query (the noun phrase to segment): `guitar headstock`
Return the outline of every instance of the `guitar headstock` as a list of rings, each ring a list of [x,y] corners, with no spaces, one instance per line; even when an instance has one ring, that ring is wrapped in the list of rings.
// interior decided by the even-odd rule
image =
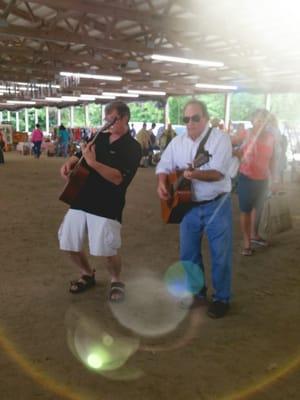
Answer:
[[[208,151],[205,150],[196,157],[193,162],[193,168],[197,168],[207,163],[208,163],[209,159],[211,156]]]

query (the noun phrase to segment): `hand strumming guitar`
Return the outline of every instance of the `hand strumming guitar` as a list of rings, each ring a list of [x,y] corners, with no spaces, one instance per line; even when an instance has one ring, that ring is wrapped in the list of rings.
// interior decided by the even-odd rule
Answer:
[[[78,158],[74,156],[71,156],[62,166],[60,170],[60,173],[63,179],[68,180],[70,173],[78,161]]]
[[[158,195],[161,200],[167,200],[171,197],[170,196],[167,186],[167,175],[163,174],[161,174],[158,179],[158,183],[157,190]]]

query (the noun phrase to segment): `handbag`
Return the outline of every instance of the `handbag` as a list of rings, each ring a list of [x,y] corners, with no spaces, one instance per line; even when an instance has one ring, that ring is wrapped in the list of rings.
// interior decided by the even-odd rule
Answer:
[[[278,192],[277,194],[272,194],[266,198],[262,211],[258,227],[258,233],[260,237],[266,240],[269,239],[276,234],[287,231],[292,229],[292,221],[287,196],[285,192]]]

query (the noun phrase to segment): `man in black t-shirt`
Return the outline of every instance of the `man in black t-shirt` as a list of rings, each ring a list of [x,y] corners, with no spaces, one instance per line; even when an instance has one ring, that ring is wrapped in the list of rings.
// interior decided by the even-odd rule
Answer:
[[[121,233],[122,213],[125,203],[125,197],[127,188],[136,173],[141,157],[141,148],[137,141],[130,136],[128,122],[130,118],[130,110],[126,104],[117,100],[105,107],[106,121],[112,121],[117,118],[116,122],[111,126],[107,132],[100,133],[94,144],[88,143],[83,147],[82,151],[70,157],[67,162],[63,164],[60,171],[63,178],[67,179],[70,171],[73,169],[81,155],[84,157],[83,165],[89,170],[89,174],[82,189],[66,214],[59,230],[60,249],[68,252],[75,264],[79,266],[81,274],[79,279],[71,282],[70,293],[80,293],[95,285],[95,271],[91,268],[86,255],[82,249],[84,239],[87,232],[89,244],[90,254],[96,256],[106,256],[108,264],[108,269],[111,279],[111,286],[109,296],[110,300],[116,302],[124,299],[124,284],[120,281],[121,265],[121,259],[117,252],[121,246]]]

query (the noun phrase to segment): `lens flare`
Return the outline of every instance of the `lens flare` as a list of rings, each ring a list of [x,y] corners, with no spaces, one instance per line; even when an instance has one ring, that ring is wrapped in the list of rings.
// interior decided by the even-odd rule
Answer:
[[[169,293],[163,280],[158,277],[152,275],[148,276],[144,276],[127,282],[126,289],[126,298],[125,302],[117,304],[113,303],[110,305],[113,314],[122,325],[134,332],[142,336],[153,337],[163,335],[174,330],[187,314],[187,310],[180,308],[175,298]]]
[[[204,283],[204,274],[199,265],[187,261],[181,262],[179,261],[170,266],[167,270],[165,274],[165,283],[168,291],[175,297],[181,299],[190,299],[192,302],[192,295],[199,293],[203,289]]]
[[[127,361],[137,350],[139,346],[139,339],[118,334],[110,327],[104,326],[100,322],[81,314],[72,309],[69,312],[66,318],[68,345],[74,355],[88,368],[95,372],[103,374],[109,372],[115,371],[122,367]],[[118,375],[114,373],[114,378]]]
[[[101,358],[100,355],[99,355],[95,353],[91,353],[89,356],[88,354],[87,363],[90,367],[94,369],[98,369],[102,367],[103,363]]]

